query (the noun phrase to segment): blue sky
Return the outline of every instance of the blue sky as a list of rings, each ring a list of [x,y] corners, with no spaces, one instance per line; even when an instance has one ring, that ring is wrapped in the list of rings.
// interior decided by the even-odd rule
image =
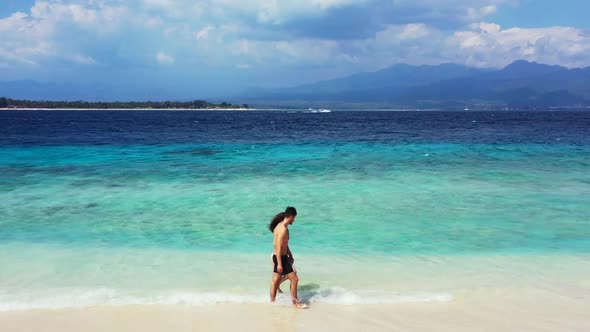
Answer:
[[[542,0],[240,0],[0,0],[0,80],[32,79],[36,81],[111,84],[139,89],[165,89],[178,92],[178,96],[222,96],[250,87],[270,87],[289,86],[342,76],[361,71],[373,71],[398,63],[421,64],[457,63],[478,67],[502,67],[517,59],[574,67],[590,66],[590,23],[585,16],[590,10],[590,2],[581,0],[552,1]]]

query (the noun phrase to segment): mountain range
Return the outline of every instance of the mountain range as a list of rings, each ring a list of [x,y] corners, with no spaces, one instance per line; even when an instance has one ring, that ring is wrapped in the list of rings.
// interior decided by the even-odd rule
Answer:
[[[518,107],[553,107],[590,106],[590,67],[570,69],[560,66],[518,60],[501,69],[479,69],[456,64],[424,65],[419,66],[399,64],[374,72],[359,73],[340,78],[287,88],[275,89],[252,88],[243,93],[223,97],[228,100],[258,106],[285,106],[294,105],[304,107],[321,104],[326,106],[347,104],[358,105],[380,105],[423,108],[434,107],[503,106]],[[0,96],[16,99],[108,101],[183,100],[201,99],[208,96],[189,96],[159,88],[128,87],[124,89],[103,84],[46,83],[27,80],[23,81],[0,81]]]
[[[252,101],[304,101],[328,104],[333,102],[368,103],[378,103],[408,107],[460,107],[470,105],[525,107],[544,107],[581,106],[590,105],[590,67],[571,69],[559,66],[542,64],[519,60],[499,70],[479,69],[453,64],[412,66],[404,64],[395,65],[379,71],[351,75],[346,77],[283,89],[254,90],[249,92]]]

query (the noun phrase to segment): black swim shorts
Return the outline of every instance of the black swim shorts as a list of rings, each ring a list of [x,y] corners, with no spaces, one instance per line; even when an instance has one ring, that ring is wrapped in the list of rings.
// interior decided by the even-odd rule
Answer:
[[[281,274],[282,275],[286,275],[294,271],[292,265],[288,256],[287,255],[283,255],[282,254],[281,259],[283,270]],[[273,259],[274,267],[273,272],[277,273],[277,267],[278,265],[277,256],[273,254],[272,261]]]

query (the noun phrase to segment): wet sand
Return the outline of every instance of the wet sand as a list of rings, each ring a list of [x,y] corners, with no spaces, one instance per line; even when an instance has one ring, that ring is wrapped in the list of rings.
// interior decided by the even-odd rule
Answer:
[[[0,331],[66,331],[187,331],[400,331],[581,331],[590,331],[590,317],[588,313],[590,294],[565,288],[561,291],[519,288],[475,289],[458,294],[451,302],[407,303],[380,305],[337,305],[314,303],[306,310],[298,310],[286,305],[254,304],[222,304],[207,306],[146,306],[96,307],[77,309],[15,311],[0,313]]]

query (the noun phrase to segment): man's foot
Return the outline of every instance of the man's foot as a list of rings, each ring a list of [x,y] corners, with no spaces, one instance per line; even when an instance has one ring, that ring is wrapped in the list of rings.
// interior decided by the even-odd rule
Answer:
[[[304,304],[305,303],[295,302],[293,305],[298,309],[308,309],[308,305]]]

